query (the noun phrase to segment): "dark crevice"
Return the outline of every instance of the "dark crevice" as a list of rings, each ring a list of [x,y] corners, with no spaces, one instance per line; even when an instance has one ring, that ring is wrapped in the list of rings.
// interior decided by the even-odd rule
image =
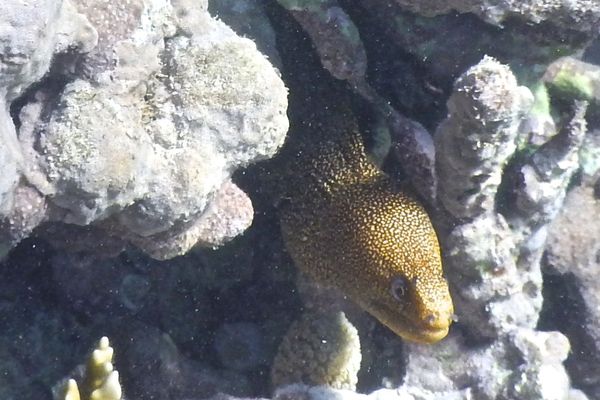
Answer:
[[[559,331],[569,338],[571,351],[565,363],[568,372],[572,381],[573,386],[584,391],[592,398],[597,398],[600,381],[600,360],[595,356],[596,352],[594,340],[586,331],[585,321],[587,312],[585,302],[578,288],[579,284],[577,278],[571,274],[560,274],[544,260],[545,266],[543,276],[544,283],[542,292],[544,301],[537,328],[543,331]]]

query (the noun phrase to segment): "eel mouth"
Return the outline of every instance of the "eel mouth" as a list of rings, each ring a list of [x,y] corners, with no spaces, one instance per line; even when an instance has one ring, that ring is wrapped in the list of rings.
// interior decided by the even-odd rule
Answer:
[[[373,302],[364,308],[372,315],[396,334],[406,340],[423,344],[432,344],[437,342],[447,336],[451,324],[453,320],[453,310],[444,310],[425,318],[414,317],[401,312],[397,309],[392,309],[388,306],[384,304]]]

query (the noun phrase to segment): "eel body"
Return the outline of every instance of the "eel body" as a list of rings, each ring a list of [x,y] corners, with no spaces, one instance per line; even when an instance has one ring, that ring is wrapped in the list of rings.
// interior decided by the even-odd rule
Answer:
[[[328,139],[295,151],[288,178],[284,204],[280,209],[280,221],[286,246],[298,268],[317,282],[337,288],[398,335],[407,340],[424,343],[434,343],[447,335],[453,314],[453,306],[446,281],[443,276],[438,240],[427,213],[417,201],[396,188],[391,179],[368,160],[358,127],[346,121],[333,129],[344,133],[321,132],[320,136]]]

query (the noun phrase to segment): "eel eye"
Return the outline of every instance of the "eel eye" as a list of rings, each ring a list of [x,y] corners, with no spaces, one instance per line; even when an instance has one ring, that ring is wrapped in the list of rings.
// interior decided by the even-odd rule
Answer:
[[[398,276],[392,279],[390,288],[390,292],[395,299],[400,302],[404,302],[406,296],[408,292],[409,284],[408,279],[402,276]]]

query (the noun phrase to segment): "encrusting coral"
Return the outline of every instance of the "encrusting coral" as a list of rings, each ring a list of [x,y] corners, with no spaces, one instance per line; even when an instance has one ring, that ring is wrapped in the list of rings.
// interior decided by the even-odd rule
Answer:
[[[326,385],[333,388],[355,390],[357,382],[357,375],[360,368],[361,354],[360,342],[356,328],[350,323],[342,312],[326,313],[307,312],[290,327],[280,346],[272,367],[272,384],[274,388],[289,384],[300,383],[311,385]]]
[[[81,384],[81,390],[75,379],[69,379],[61,385],[56,391],[55,400],[120,400],[122,397],[122,389],[119,382],[119,376],[118,371],[114,369],[112,362],[114,350],[110,345],[108,337],[102,337],[99,341],[97,346],[90,355],[85,367],[84,375]]]

